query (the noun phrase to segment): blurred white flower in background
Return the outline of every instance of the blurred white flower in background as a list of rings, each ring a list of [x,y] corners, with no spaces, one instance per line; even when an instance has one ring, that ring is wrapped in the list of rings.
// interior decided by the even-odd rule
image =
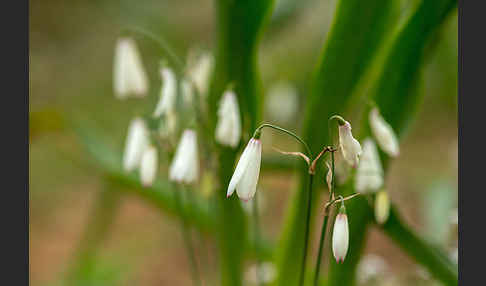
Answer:
[[[288,123],[295,119],[296,114],[298,110],[298,95],[297,90],[290,82],[281,81],[272,85],[268,90],[265,100],[265,107],[268,114],[271,120],[277,123]]]
[[[457,208],[453,209],[450,213],[449,220],[452,225],[458,225],[458,209]]]
[[[135,42],[133,39],[127,37],[123,37],[118,39],[116,44],[114,56],[113,77],[113,85],[115,96],[120,99],[125,99],[131,96],[138,97],[142,97],[146,95],[148,90],[148,80],[143,66],[142,61]]]
[[[175,112],[177,95],[177,80],[175,75],[173,71],[165,66],[160,69],[160,74],[162,78],[162,86],[160,94],[160,98],[155,109],[153,116],[158,117],[162,115]]]
[[[188,62],[188,66],[187,73],[188,77],[192,82],[196,88],[200,95],[205,96],[207,95],[211,78],[212,73],[214,68],[214,59],[211,53],[206,51],[200,51],[192,50],[189,54],[187,62]]]
[[[397,137],[390,124],[386,122],[379,112],[377,108],[373,108],[370,112],[369,117],[369,121],[372,132],[381,149],[389,155],[395,157],[399,155],[399,145]]]
[[[169,180],[181,183],[193,183],[197,181],[199,174],[199,161],[197,141],[197,136],[195,131],[191,129],[186,129],[183,133],[178,146],[177,147],[173,160],[170,166],[169,173]]]
[[[129,126],[125,145],[125,149],[123,157],[123,166],[126,171],[131,171],[138,167],[139,167],[142,155],[149,143],[149,131],[144,122],[141,118],[137,117],[131,121]]]
[[[359,165],[358,164],[355,180],[355,188],[357,192],[364,193],[368,193],[376,191],[383,186],[384,179],[383,178],[383,170],[378,152],[376,145],[372,139],[368,138],[363,141],[363,149],[362,154]]]
[[[258,277],[261,277],[261,283],[268,284],[272,283],[275,280],[277,272],[276,273],[276,268],[274,264],[270,262],[262,262],[259,266],[255,264],[250,265],[245,273],[245,278],[249,283],[253,285],[257,285],[259,281],[258,282]],[[257,275],[257,271],[260,271],[261,276]]]
[[[449,258],[452,260],[457,264],[458,262],[458,248],[456,247],[452,249],[449,253]]]
[[[387,220],[389,216],[390,208],[390,200],[388,194],[385,190],[378,192],[375,199],[375,205],[374,203],[375,209],[374,208],[375,213],[375,217],[376,221],[380,224],[384,224]]]
[[[386,275],[388,270],[388,266],[385,260],[380,256],[373,254],[366,254],[359,262],[357,269],[357,278],[359,284],[363,284],[384,276]]]
[[[233,148],[237,146],[240,140],[241,134],[241,124],[239,108],[237,99],[236,94],[231,90],[227,90],[229,91],[225,91],[220,101],[218,112],[218,119],[215,134],[216,132],[216,141],[223,145],[229,146]]]
[[[158,153],[156,147],[150,144],[144,151],[141,159],[140,170],[140,178],[143,186],[147,187],[151,186],[156,177],[157,173],[158,165]]]

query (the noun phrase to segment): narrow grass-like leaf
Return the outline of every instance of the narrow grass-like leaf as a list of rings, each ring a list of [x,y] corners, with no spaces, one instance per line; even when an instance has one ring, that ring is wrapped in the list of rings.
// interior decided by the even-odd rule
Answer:
[[[330,144],[328,136],[328,118],[335,113],[343,111],[355,86],[375,54],[377,48],[387,32],[387,28],[395,11],[394,1],[384,0],[365,1],[353,0],[339,0],[334,20],[321,58],[315,74],[311,95],[307,103],[307,109],[305,125],[305,138],[313,152],[319,152],[326,144]],[[306,184],[306,175],[302,172],[300,187],[292,199],[279,247],[278,260],[278,272],[277,285],[297,285],[298,271],[302,255],[306,199],[304,188]]]
[[[385,61],[380,75],[371,95],[383,115],[392,126],[399,136],[403,135],[407,126],[413,118],[416,109],[421,98],[416,88],[423,60],[424,51],[433,34],[457,5],[456,0],[426,0],[421,2],[415,11],[396,34]],[[350,236],[354,237],[349,246],[350,252],[358,251],[357,255],[349,257],[343,265],[338,265],[331,260],[329,280],[329,285],[354,285],[356,268],[361,254],[360,250],[366,240],[366,232],[361,225],[350,224]],[[457,284],[457,273],[451,272],[451,268],[445,265],[443,260],[439,260],[434,256],[427,256],[431,253],[424,243],[419,243],[415,239],[415,246],[402,248],[408,253],[427,268],[431,270],[441,269],[441,271],[432,273],[437,278],[448,285]],[[356,217],[372,217],[372,210],[369,209],[368,204],[364,202],[348,207],[348,211],[353,212]],[[406,228],[402,227],[392,227],[386,232],[396,238],[401,236],[399,232]],[[360,137],[363,138],[369,135],[369,130],[365,129]],[[415,253],[419,247],[424,247],[421,251],[426,257]],[[387,157],[382,156],[385,169],[387,165]],[[402,233],[405,237],[411,233]],[[367,220],[364,224],[370,224]],[[456,281],[453,283],[456,275]]]
[[[252,0],[244,1],[218,0],[216,3],[218,32],[216,62],[209,97],[209,108],[211,132],[214,133],[218,104],[224,90],[231,84],[234,88],[240,108],[243,128],[248,134],[252,133],[260,119],[261,99],[257,69],[257,53],[259,34],[272,5],[273,0]],[[220,179],[220,189],[216,190],[218,239],[220,248],[220,260],[221,285],[228,285],[235,286],[242,285],[243,279],[243,266],[247,237],[246,219],[237,197],[226,198],[226,188],[232,175],[237,152],[228,148],[220,147],[218,151],[218,175]]]

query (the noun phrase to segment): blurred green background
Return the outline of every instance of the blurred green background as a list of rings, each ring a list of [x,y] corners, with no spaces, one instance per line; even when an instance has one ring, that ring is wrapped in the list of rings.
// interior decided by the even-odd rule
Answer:
[[[114,150],[122,150],[128,123],[132,117],[155,105],[161,84],[158,72],[159,60],[165,57],[153,43],[141,37],[135,37],[150,79],[150,96],[144,100],[116,101],[112,89],[112,71],[114,44],[122,29],[128,27],[141,27],[164,37],[181,57],[185,57],[189,49],[197,47],[213,50],[216,30],[214,3],[206,0],[130,1],[32,0],[30,5],[30,280],[32,285],[63,285],[65,275],[76,256],[76,249],[80,245],[96,196],[106,185],[102,174],[66,119],[74,117],[99,131]],[[406,222],[429,240],[442,245],[453,257],[457,246],[457,12],[442,26],[430,45],[422,71],[420,86],[425,98],[418,115],[403,142],[400,156],[393,162],[387,180],[388,191],[402,213]],[[90,275],[102,285],[191,285],[189,270],[176,221],[135,196],[123,196],[106,239],[102,243]],[[336,0],[276,1],[271,21],[264,32],[259,50],[259,63],[264,91],[267,96],[275,85],[283,82],[291,84],[295,90],[295,113],[290,121],[278,118],[270,96],[266,98],[264,118],[300,133],[309,83],[333,17]],[[433,284],[429,276],[380,232],[373,230],[366,243],[366,256],[384,262],[385,267],[371,267],[379,272],[376,276],[390,285]],[[262,221],[264,236],[276,237],[282,229],[283,215],[287,209],[290,190],[295,186],[297,177],[286,171],[268,171],[260,178],[259,191],[262,195]],[[264,141],[264,153],[273,153],[272,146],[289,149],[298,147],[285,137],[268,132]],[[215,251],[211,238],[207,238],[207,245],[199,250],[207,252],[206,275],[216,282],[217,270]],[[400,20],[407,16],[417,1],[402,1]],[[364,265],[362,284],[378,285]]]

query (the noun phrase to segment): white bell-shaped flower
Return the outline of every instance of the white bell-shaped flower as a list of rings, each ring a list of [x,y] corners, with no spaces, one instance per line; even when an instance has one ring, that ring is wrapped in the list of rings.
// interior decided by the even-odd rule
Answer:
[[[359,162],[359,158],[362,152],[362,150],[359,142],[353,137],[352,133],[352,129],[350,123],[344,120],[339,122],[339,143],[342,154],[346,162],[353,167],[357,166]]]
[[[170,68],[166,67],[162,67],[160,72],[162,79],[162,88],[160,94],[160,98],[155,109],[153,116],[156,117],[172,112],[175,112],[176,103],[177,95],[177,81],[176,77],[174,73]]]
[[[132,95],[136,97],[142,97],[146,95],[148,90],[148,80],[143,66],[142,61],[135,43],[135,41],[130,38],[124,37],[117,40],[116,47],[115,46],[114,60],[113,81],[115,96],[120,99],[124,99]]]
[[[137,117],[131,121],[128,130],[126,141],[124,154],[123,159],[123,166],[126,171],[131,171],[139,166],[142,155],[149,143],[149,131],[142,119]]]
[[[344,205],[342,205],[336,217],[333,230],[332,242],[332,246],[333,254],[335,258],[337,263],[342,263],[346,256],[348,250],[349,242],[349,232],[348,221]]]
[[[218,111],[218,119],[215,133],[216,141],[220,143],[234,148],[238,145],[241,135],[241,125],[239,109],[238,103],[236,95],[233,91],[229,90],[224,93],[221,99]]]
[[[227,197],[231,196],[236,189],[237,194],[239,198],[245,201],[249,200],[255,195],[259,175],[261,159],[262,145],[259,139],[251,138],[243,152],[239,160],[229,184],[227,191]]]
[[[199,161],[197,141],[197,135],[195,131],[191,129],[186,129],[183,133],[180,141],[178,146],[169,171],[169,180],[181,183],[193,183],[197,181],[199,174]]]
[[[141,159],[140,168],[140,178],[143,186],[147,187],[151,186],[156,177],[158,166],[158,152],[154,145],[150,145],[144,151]]]
[[[363,151],[357,170],[355,180],[355,188],[357,192],[364,193],[377,191],[378,189],[382,187],[384,181],[383,176],[383,170],[378,152],[376,145],[372,139],[367,138],[363,142]]]
[[[395,157],[399,155],[399,145],[397,137],[391,126],[384,119],[379,112],[377,108],[373,108],[369,114],[369,121],[372,132],[378,144],[382,150],[391,156]]]
[[[213,70],[214,62],[212,54],[208,52],[205,52],[196,57],[191,57],[189,61],[188,75],[198,91],[202,96],[206,95],[209,87],[211,74]]]
[[[374,205],[375,209],[375,218],[378,223],[381,224],[385,223],[388,218],[390,210],[390,202],[389,197],[386,191],[379,191],[376,196]]]

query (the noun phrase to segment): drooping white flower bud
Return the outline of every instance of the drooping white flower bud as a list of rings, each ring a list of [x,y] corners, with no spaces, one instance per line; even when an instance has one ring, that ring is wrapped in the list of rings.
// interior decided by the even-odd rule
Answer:
[[[384,119],[380,114],[377,108],[373,108],[370,112],[369,117],[369,121],[372,132],[376,139],[378,144],[382,150],[391,156],[395,157],[399,155],[399,145],[397,137],[394,132],[391,126]]]
[[[375,218],[378,223],[381,224],[385,223],[388,218],[390,209],[390,201],[388,195],[386,191],[381,191],[377,193],[374,206],[375,206]]]
[[[126,171],[131,171],[139,166],[142,155],[149,143],[149,132],[147,127],[142,119],[137,117],[131,121],[128,129],[123,160],[123,166]]]
[[[215,134],[217,142],[234,148],[238,145],[241,135],[241,125],[239,109],[238,103],[236,95],[233,91],[229,90],[223,94],[221,99],[218,111],[218,119]]]
[[[177,82],[176,77],[174,73],[170,68],[166,67],[162,67],[160,72],[162,79],[162,88],[160,94],[160,98],[153,115],[154,117],[158,117],[164,114],[170,113],[171,112],[175,112],[176,101],[177,97]]]
[[[200,94],[204,96],[207,94],[210,82],[211,72],[212,74],[214,63],[213,56],[209,52],[205,52],[195,57],[190,57],[189,64],[188,75],[191,80]]]
[[[383,169],[381,163],[376,145],[372,139],[368,138],[363,141],[363,151],[357,170],[355,180],[355,188],[357,192],[364,193],[377,191],[382,186],[384,181],[383,176]]]
[[[332,242],[332,246],[333,254],[335,258],[337,263],[342,263],[346,256],[348,250],[349,242],[349,232],[348,221],[344,205],[343,203],[340,208],[339,212],[336,217],[333,230]]]
[[[251,138],[244,150],[239,160],[229,184],[227,191],[227,197],[231,196],[236,189],[238,197],[243,200],[246,201],[250,200],[255,194],[259,175],[261,159],[262,145],[260,139]]]
[[[182,183],[191,183],[195,182],[198,178],[199,174],[199,161],[197,141],[197,135],[195,131],[190,129],[186,129],[183,133],[175,154],[174,158],[170,167],[169,174],[169,178],[170,180]]]
[[[359,158],[362,152],[360,144],[352,135],[351,126],[349,122],[343,120],[343,122],[339,121],[339,143],[342,154],[346,162],[353,167],[357,166],[359,162]]]
[[[140,170],[140,175],[141,181],[143,186],[147,187],[151,186],[156,177],[158,166],[158,152],[154,145],[150,145],[144,151],[141,159]]]
[[[124,99],[132,95],[136,97],[141,97],[145,96],[148,90],[148,81],[135,41],[130,38],[125,37],[118,39],[115,50],[114,59],[113,81],[115,96],[120,99]]]

